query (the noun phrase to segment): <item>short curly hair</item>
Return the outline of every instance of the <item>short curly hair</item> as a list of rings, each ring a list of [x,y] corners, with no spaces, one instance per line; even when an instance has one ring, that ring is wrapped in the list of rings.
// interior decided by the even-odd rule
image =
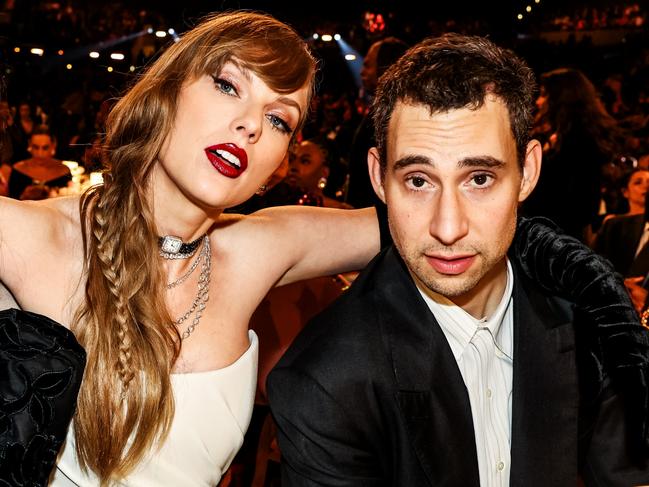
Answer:
[[[463,108],[479,109],[483,105],[487,93],[494,94],[502,100],[508,109],[512,132],[516,143],[518,162],[522,166],[530,136],[533,102],[537,87],[532,70],[510,50],[499,47],[483,37],[446,34],[439,37],[427,38],[410,49],[380,77],[372,110],[372,114],[382,173],[386,173],[387,135],[389,122],[397,102],[426,105],[432,114]]]

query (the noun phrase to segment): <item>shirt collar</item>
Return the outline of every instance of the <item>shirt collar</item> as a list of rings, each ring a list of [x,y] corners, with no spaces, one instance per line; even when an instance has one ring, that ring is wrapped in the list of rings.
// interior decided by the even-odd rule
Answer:
[[[438,322],[448,340],[456,360],[461,356],[464,350],[469,344],[478,327],[485,327],[489,329],[493,337],[498,340],[500,328],[510,303],[512,295],[514,277],[511,264],[507,258],[507,277],[506,286],[502,297],[494,313],[489,317],[477,319],[445,297],[429,289],[411,272],[414,281],[421,295]]]

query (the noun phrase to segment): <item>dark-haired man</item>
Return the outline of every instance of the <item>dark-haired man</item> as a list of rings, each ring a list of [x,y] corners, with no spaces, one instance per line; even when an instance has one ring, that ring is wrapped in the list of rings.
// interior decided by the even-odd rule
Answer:
[[[539,177],[542,147],[528,136],[535,83],[530,69],[512,53],[481,38],[449,35],[424,41],[407,52],[381,79],[373,107],[377,144],[367,157],[375,193],[387,204],[390,230],[394,244],[377,256],[347,294],[306,328],[269,377],[269,392],[284,461],[284,486],[503,486],[539,487],[576,485],[579,475],[588,486],[628,486],[648,483],[649,469],[645,461],[634,457],[626,437],[624,409],[607,381],[599,381],[577,366],[577,357],[591,341],[578,338],[582,329],[594,333],[568,302],[550,295],[529,279],[507,257],[516,227],[518,205],[531,193]]]

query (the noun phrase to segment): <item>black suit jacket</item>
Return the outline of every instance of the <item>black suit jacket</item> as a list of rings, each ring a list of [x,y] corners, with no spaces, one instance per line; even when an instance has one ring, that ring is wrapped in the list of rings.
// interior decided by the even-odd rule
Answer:
[[[612,217],[605,222],[599,232],[594,246],[594,250],[611,261],[616,270],[624,276],[630,276],[629,272],[635,257],[635,253],[644,230],[645,219],[643,214],[638,215]]]
[[[267,379],[271,409],[278,426],[279,442],[283,457],[283,487],[302,486],[479,486],[479,477],[473,425],[468,394],[454,358],[444,334],[421,297],[397,252],[391,247],[377,256],[347,293],[306,327]],[[523,487],[575,486],[580,469],[587,486],[628,486],[649,481],[649,470],[646,465],[632,466],[627,458],[623,416],[618,398],[607,388],[579,386],[576,364],[575,325],[569,303],[544,295],[517,272],[514,289],[514,348],[511,485]]]

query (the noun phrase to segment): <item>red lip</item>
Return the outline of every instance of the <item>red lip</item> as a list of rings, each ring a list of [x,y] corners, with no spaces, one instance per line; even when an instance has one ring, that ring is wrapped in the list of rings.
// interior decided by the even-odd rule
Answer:
[[[475,259],[475,255],[446,257],[436,256],[431,256],[425,255],[426,259],[434,270],[441,274],[450,275],[459,275],[466,271],[471,266]]]
[[[247,168],[248,164],[248,160],[246,151],[240,148],[236,144],[230,143],[223,144],[219,144],[205,148],[205,152],[209,160],[215,169],[224,176],[231,178],[238,178]],[[223,151],[228,152],[238,158],[240,163],[240,167],[236,167],[236,165],[218,155],[216,151]]]

